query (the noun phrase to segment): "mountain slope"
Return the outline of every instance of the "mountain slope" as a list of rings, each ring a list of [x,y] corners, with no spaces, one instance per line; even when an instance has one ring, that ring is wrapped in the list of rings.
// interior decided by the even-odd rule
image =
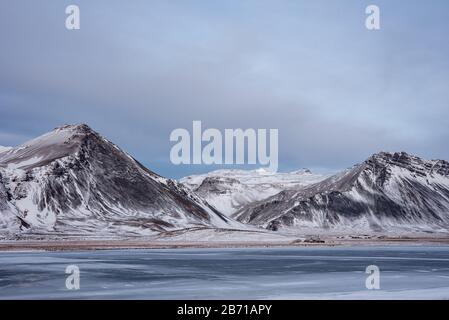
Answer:
[[[265,199],[282,191],[324,180],[325,176],[313,174],[307,169],[288,173],[274,173],[261,169],[248,171],[242,170],[218,170],[206,174],[189,176],[179,180],[185,185],[220,211],[228,216],[231,215],[246,205]]]
[[[363,163],[318,183],[295,190],[284,191],[268,199],[247,206],[234,215],[239,221],[275,230],[282,228],[326,228],[357,231],[392,231],[398,229],[404,230],[439,231],[449,229],[449,163],[441,160],[428,161],[404,153],[381,153],[374,155]]]
[[[71,235],[116,235],[149,234],[159,231],[196,226],[229,227],[233,222],[221,214],[177,182],[163,178],[147,169],[130,156],[92,130],[86,125],[58,127],[51,132],[0,154],[0,233],[45,233]]]

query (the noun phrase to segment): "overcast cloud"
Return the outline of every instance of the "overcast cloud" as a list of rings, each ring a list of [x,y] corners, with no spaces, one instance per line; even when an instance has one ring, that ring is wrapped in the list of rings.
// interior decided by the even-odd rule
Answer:
[[[170,132],[177,127],[191,129],[193,120],[201,120],[204,127],[223,128],[279,128],[279,163],[282,171],[308,167],[316,170],[331,171],[350,166],[379,151],[406,151],[427,158],[449,159],[449,42],[449,2],[445,0],[421,1],[363,1],[357,0],[321,1],[265,1],[261,0],[203,1],[184,0],[174,1],[106,1],[1,0],[0,5],[0,145],[16,145],[65,123],[86,123],[123,148],[153,170],[165,176],[174,177],[215,169],[207,166],[174,166],[169,162]],[[365,27],[365,7],[373,2],[381,8],[381,31],[368,31]],[[81,31],[65,30],[65,6],[78,3],[81,11]]]

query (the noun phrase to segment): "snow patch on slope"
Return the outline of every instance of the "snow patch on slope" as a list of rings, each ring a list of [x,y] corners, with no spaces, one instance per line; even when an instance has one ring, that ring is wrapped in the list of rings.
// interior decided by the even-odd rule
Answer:
[[[11,149],[13,148],[11,147],[0,146],[0,153],[2,153],[10,150]]]

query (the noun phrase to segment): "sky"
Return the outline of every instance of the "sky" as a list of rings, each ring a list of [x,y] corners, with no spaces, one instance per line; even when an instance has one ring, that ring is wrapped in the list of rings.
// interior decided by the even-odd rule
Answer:
[[[279,129],[279,171],[309,168],[318,172],[332,172],[349,167],[380,151],[405,151],[429,159],[449,159],[449,4],[447,0],[418,1],[304,0],[160,0],[130,1],[94,0],[64,1],[42,0],[0,0],[0,145],[15,146],[63,124],[86,123],[157,173],[172,178],[214,170],[221,167],[201,165],[173,165],[170,161],[170,133],[177,128],[192,130],[192,121],[201,120],[204,128]],[[81,30],[66,30],[65,7],[74,3],[80,7]],[[365,26],[365,7],[375,3],[380,9],[380,30],[370,31]],[[258,166],[242,166],[251,170]]]

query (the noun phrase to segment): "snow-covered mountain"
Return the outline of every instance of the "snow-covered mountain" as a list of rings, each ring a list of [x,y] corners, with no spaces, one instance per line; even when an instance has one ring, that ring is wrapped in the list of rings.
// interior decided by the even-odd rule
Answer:
[[[0,153],[0,234],[7,235],[28,233],[39,234],[88,235],[114,235],[151,234],[159,231],[198,226],[217,227],[229,227],[235,223],[220,213],[178,182],[164,178],[150,171],[115,145],[102,137],[86,125],[67,125],[54,130],[22,145]]]
[[[406,230],[413,231],[449,231],[449,163],[442,160],[427,161],[403,152],[401,153],[383,153],[375,154],[363,163],[320,182],[303,188],[284,191],[265,200],[250,204],[234,215],[239,221],[274,230],[285,228],[313,228],[341,230],[349,230],[353,232]]]
[[[326,176],[311,173],[310,170],[305,169],[287,173],[274,173],[263,169],[255,170],[218,170],[205,174],[188,176],[179,181],[185,185],[216,208],[219,211],[229,216],[249,204],[265,199],[282,191],[308,185],[323,180]]]

